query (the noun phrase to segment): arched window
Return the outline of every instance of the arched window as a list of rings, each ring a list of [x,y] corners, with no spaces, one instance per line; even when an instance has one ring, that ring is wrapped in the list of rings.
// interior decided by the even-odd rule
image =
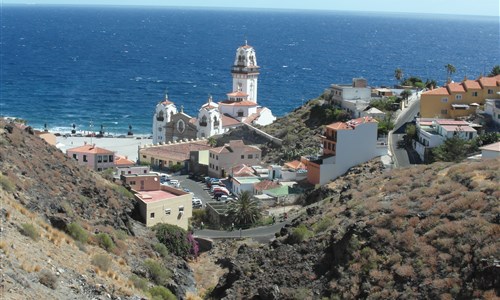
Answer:
[[[237,115],[239,117],[243,117],[244,115],[244,114],[243,110],[239,109],[241,110],[238,110]]]
[[[207,126],[207,120],[206,116],[203,116],[200,121],[199,125],[205,127]]]
[[[213,119],[214,122],[214,126],[219,126],[219,121],[215,115]]]
[[[185,124],[183,120],[179,120],[177,123],[177,128],[178,132],[183,133],[185,129]]]
[[[164,115],[163,111],[159,111],[157,115],[157,121],[164,121]]]

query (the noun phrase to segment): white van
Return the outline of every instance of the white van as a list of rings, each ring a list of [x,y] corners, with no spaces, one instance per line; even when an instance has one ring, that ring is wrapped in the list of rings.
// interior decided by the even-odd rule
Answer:
[[[169,183],[170,185],[175,187],[178,188],[180,187],[180,183],[179,181],[174,179],[175,180],[170,180]]]

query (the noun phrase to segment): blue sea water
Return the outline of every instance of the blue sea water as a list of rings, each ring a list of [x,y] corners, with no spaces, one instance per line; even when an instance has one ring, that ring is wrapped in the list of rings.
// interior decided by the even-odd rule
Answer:
[[[30,125],[42,129],[45,123],[51,130],[68,131],[74,122],[80,130],[99,129],[102,124],[106,132],[117,134],[126,133],[130,124],[136,134],[150,134],[154,107],[163,97],[167,88],[171,100],[193,117],[211,94],[215,100],[223,100],[232,87],[230,70],[236,49],[246,41],[256,49],[261,72],[259,79],[259,103],[272,109],[275,115],[282,116],[309,99],[317,97],[332,83],[350,83],[353,77],[365,77],[371,85],[394,85],[394,69],[402,68],[405,75],[433,79],[442,84],[446,78],[445,64],[453,64],[457,70],[452,79],[475,78],[500,63],[499,18],[462,16],[358,13],[323,11],[297,11],[223,10],[146,7],[11,6],[2,5],[1,10],[1,41],[0,62],[1,70],[0,115],[21,117],[28,120]]]

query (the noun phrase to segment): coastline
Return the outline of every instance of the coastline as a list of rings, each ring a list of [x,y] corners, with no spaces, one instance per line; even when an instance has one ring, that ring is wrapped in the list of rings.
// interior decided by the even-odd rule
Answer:
[[[87,144],[93,144],[98,147],[113,151],[118,155],[127,157],[130,160],[137,162],[138,158],[138,148],[141,146],[152,144],[152,139],[145,137],[135,136],[119,138],[121,137],[102,137],[98,138],[96,137],[58,136],[56,138],[56,147],[65,153],[67,149],[78,147]]]

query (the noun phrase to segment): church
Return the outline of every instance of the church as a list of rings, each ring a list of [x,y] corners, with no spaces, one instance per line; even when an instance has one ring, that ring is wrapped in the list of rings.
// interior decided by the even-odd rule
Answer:
[[[186,139],[205,138],[224,133],[239,126],[250,125],[268,125],[276,120],[270,109],[258,105],[257,98],[259,69],[254,48],[246,43],[237,49],[234,64],[231,69],[233,83],[231,92],[227,94],[227,99],[216,103],[211,97],[200,107],[197,117],[192,117],[184,113],[182,105],[179,110],[166,94],[165,99],[157,104],[153,118],[153,143],[156,144]]]

